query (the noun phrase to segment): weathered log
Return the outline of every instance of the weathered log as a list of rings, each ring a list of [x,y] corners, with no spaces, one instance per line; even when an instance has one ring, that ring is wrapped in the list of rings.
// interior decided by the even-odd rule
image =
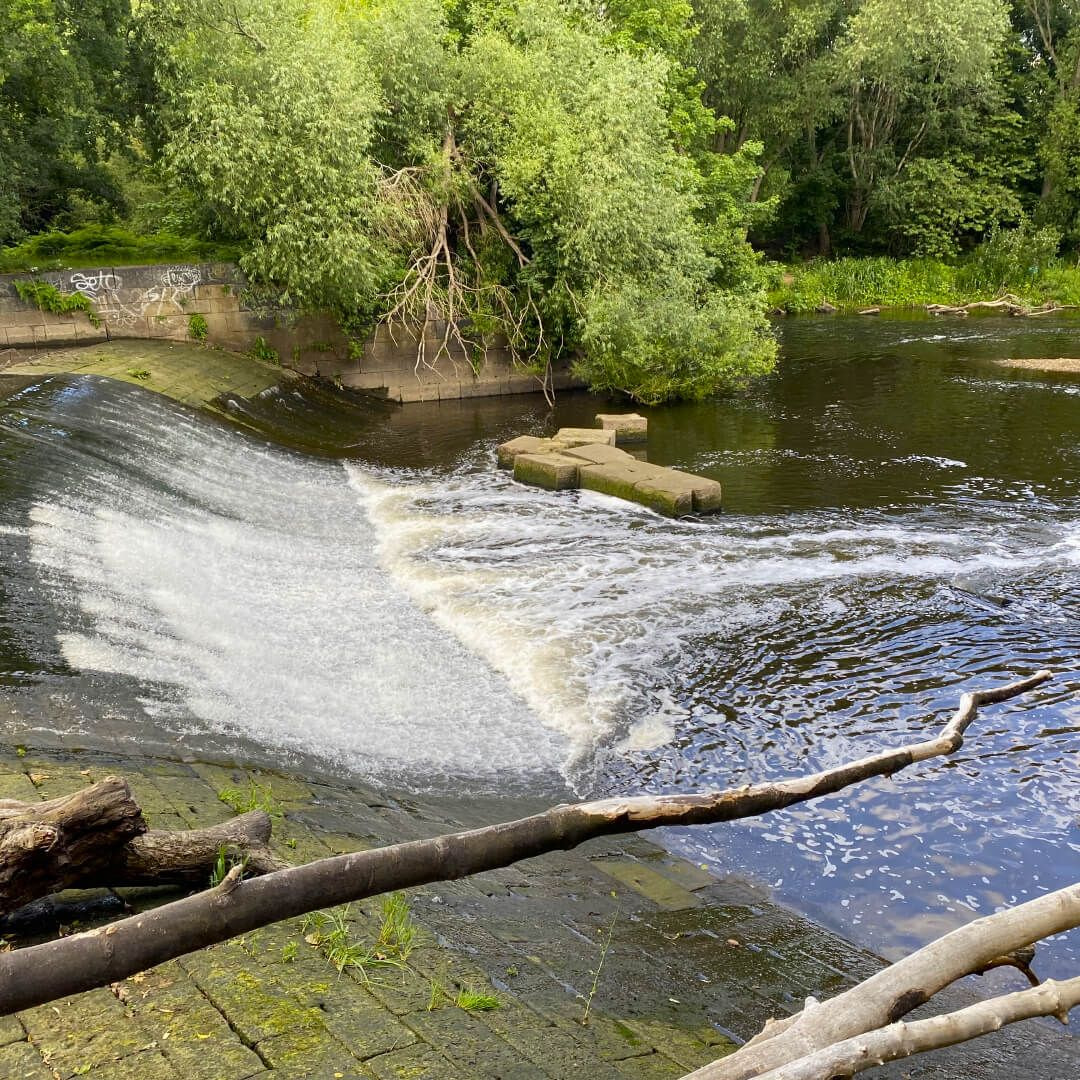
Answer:
[[[870,777],[891,775],[913,763],[956,751],[980,705],[1006,701],[1049,680],[1050,672],[1040,673],[1002,688],[962,695],[961,705],[939,736],[907,747],[885,751],[836,768],[801,777],[713,793],[615,798],[558,807],[517,821],[325,859],[241,882],[238,867],[216,888],[88,932],[0,955],[0,1015],[108,984],[169,960],[280,920],[391,891],[472,875],[557,850],[568,850],[591,838],[666,826],[721,822],[758,815],[834,793]],[[1042,935],[1013,940],[1008,934],[982,959],[983,964]]]
[[[1075,884],[1026,903],[971,922],[930,943],[849,990],[823,1003],[809,998],[806,1009],[792,1017],[768,1023],[761,1033],[739,1050],[688,1075],[684,1080],[747,1080],[767,1076],[788,1077],[781,1069],[836,1045],[892,1024],[962,977],[988,969],[999,958],[1045,938],[1080,926],[1080,884]]]
[[[277,858],[268,847],[272,826],[270,816],[262,810],[254,810],[209,828],[174,832],[151,830],[130,840],[116,855],[113,862],[103,869],[97,884],[121,886],[176,884],[207,884],[210,873],[223,850],[229,861],[243,861],[245,874],[260,875],[284,869],[288,864]]]
[[[287,866],[270,851],[271,819],[264,811],[256,810],[206,829],[179,831],[149,830],[125,780],[109,777],[71,795],[38,804],[0,799],[0,915],[8,914],[33,901],[65,889],[116,886],[206,884],[223,848],[228,861],[243,861],[247,874],[256,875],[277,871]]]
[[[1066,1023],[1068,1012],[1080,1005],[1080,977],[1063,981],[1050,980],[1036,987],[986,1000],[948,1014],[911,1022],[899,1022],[829,1046],[795,1062],[758,1076],[756,1080],[839,1080],[885,1063],[974,1039],[998,1030],[1004,1025],[1040,1016],[1053,1016]]]
[[[117,852],[135,837],[147,831],[146,824],[125,780],[110,776],[103,781],[68,796],[37,804],[0,799],[0,913],[10,912],[42,896],[68,888],[77,887],[100,874],[116,860]]]

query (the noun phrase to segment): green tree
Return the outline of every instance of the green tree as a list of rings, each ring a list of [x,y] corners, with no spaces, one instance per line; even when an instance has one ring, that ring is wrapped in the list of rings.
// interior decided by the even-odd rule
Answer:
[[[123,198],[102,161],[120,142],[120,123],[127,115],[129,101],[124,88],[128,60],[127,35],[130,16],[128,0],[9,0],[0,6],[0,243],[7,243],[60,221],[80,197],[104,208],[119,208]]]
[[[849,21],[838,52],[838,76],[847,91],[847,129],[846,152],[850,177],[846,213],[848,229],[857,234],[864,227],[880,183],[896,180],[920,153],[920,148],[956,106],[992,89],[995,70],[1008,30],[1008,12],[1002,0],[966,0],[961,4],[937,0],[866,0]]]
[[[646,400],[714,393],[770,366],[775,351],[746,235],[756,147],[721,163],[703,144],[715,125],[688,74],[689,8],[623,7],[620,22],[606,12],[537,0],[445,9],[433,0],[388,0],[381,4],[243,0],[223,10],[206,0],[176,6],[155,24],[168,105],[166,160],[178,180],[214,209],[226,234],[245,240],[244,269],[255,279],[283,287],[294,302],[408,323],[430,319],[445,328],[440,349],[471,352],[499,334],[523,361],[542,368],[552,357],[572,350],[590,382]],[[435,360],[421,342],[419,360]]]

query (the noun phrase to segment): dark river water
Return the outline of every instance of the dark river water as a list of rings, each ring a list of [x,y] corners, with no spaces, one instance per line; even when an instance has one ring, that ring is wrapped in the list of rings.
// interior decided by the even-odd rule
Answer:
[[[42,378],[0,399],[0,684],[6,688],[5,731],[195,754],[222,753],[355,775],[394,788],[545,794],[691,790],[789,776],[923,737],[953,710],[961,693],[1050,667],[1056,679],[1025,699],[984,711],[960,754],[820,803],[740,824],[670,833],[664,841],[701,864],[753,876],[810,914],[890,956],[968,919],[1079,879],[1080,853],[1080,376],[1003,368],[1000,357],[1080,356],[1080,321],[794,319],[781,326],[784,360],[775,377],[731,401],[650,410],[649,459],[717,477],[725,486],[725,512],[717,518],[676,522],[589,492],[551,494],[521,487],[493,467],[493,446],[508,436],[586,423],[610,405],[584,395],[565,395],[551,414],[535,396],[404,408],[346,404],[329,392],[275,392],[233,408],[264,435],[245,433],[135,388],[78,377]],[[1075,934],[1045,947],[1045,973],[1075,974],[1080,948]]]

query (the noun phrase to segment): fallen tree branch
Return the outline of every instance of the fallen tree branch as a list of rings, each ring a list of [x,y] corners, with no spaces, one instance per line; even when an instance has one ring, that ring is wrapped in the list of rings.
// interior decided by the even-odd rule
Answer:
[[[591,838],[665,826],[713,823],[754,816],[831,794],[870,777],[890,775],[919,761],[955,752],[980,705],[1006,701],[1045,682],[1051,674],[1044,671],[1004,687],[963,695],[959,708],[938,737],[903,748],[885,751],[836,768],[801,777],[713,793],[615,798],[555,807],[542,813],[502,824],[325,859],[240,882],[227,891],[219,887],[85,933],[0,955],[0,1015],[114,982],[161,963],[277,921],[327,907],[432,882],[457,879],[558,850],[568,850]],[[984,962],[1036,939],[1040,934],[1014,941],[1006,933]],[[1080,911],[1080,888],[1075,903]]]
[[[266,874],[287,866],[270,851],[271,820],[264,811],[253,811],[206,829],[178,831],[148,830],[140,808],[123,778],[109,777],[67,796],[45,802],[32,803],[16,800],[0,800],[0,916],[8,915],[38,899],[66,889],[104,886],[175,885],[205,885],[222,849],[233,860],[243,860],[247,874]]]
[[[288,866],[268,848],[272,825],[269,815],[263,810],[254,810],[212,827],[174,832],[154,829],[134,838],[119,853],[113,864],[102,870],[98,884],[125,886],[176,884],[206,884],[212,868],[223,851],[227,858],[237,862],[242,861],[245,875],[259,875],[276,872]]]
[[[974,921],[925,946],[849,990],[825,1002],[810,1001],[803,1011],[785,1020],[768,1024],[762,1032],[739,1050],[688,1075],[684,1080],[754,1080],[775,1075],[789,1078],[781,1069],[849,1040],[856,1040],[897,1021],[963,976],[987,969],[996,958],[1042,939],[1080,926],[1080,884],[1075,884],[1015,907]]]
[[[125,780],[112,776],[99,783],[58,799],[34,803],[11,800],[0,800],[0,914],[10,912],[40,897],[75,886],[105,870],[115,859],[118,850],[148,828]]]
[[[948,1014],[908,1023],[900,1022],[829,1046],[797,1061],[759,1076],[757,1080],[839,1080],[885,1063],[967,1041],[998,1030],[1004,1025],[1040,1016],[1053,1016],[1066,1023],[1068,1012],[1080,1005],[1080,976],[1063,982],[1049,980],[1037,987],[989,999]]]

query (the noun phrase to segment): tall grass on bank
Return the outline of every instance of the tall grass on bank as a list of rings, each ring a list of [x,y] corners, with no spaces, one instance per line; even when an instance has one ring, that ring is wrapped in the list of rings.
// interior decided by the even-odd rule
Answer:
[[[873,306],[888,308],[918,307],[933,303],[956,304],[995,299],[1009,292],[1034,306],[1051,302],[1066,305],[1080,303],[1080,265],[1057,256],[1058,236],[1053,230],[1025,227],[993,232],[985,242],[969,254],[952,262],[926,258],[851,257],[814,261],[790,267],[770,265],[770,299],[773,305],[790,313],[812,312],[825,302],[847,311]]]
[[[234,247],[166,233],[136,234],[120,226],[94,224],[68,232],[54,232],[39,234],[16,246],[0,249],[0,273],[27,271],[38,271],[177,262],[233,261],[239,253]]]

